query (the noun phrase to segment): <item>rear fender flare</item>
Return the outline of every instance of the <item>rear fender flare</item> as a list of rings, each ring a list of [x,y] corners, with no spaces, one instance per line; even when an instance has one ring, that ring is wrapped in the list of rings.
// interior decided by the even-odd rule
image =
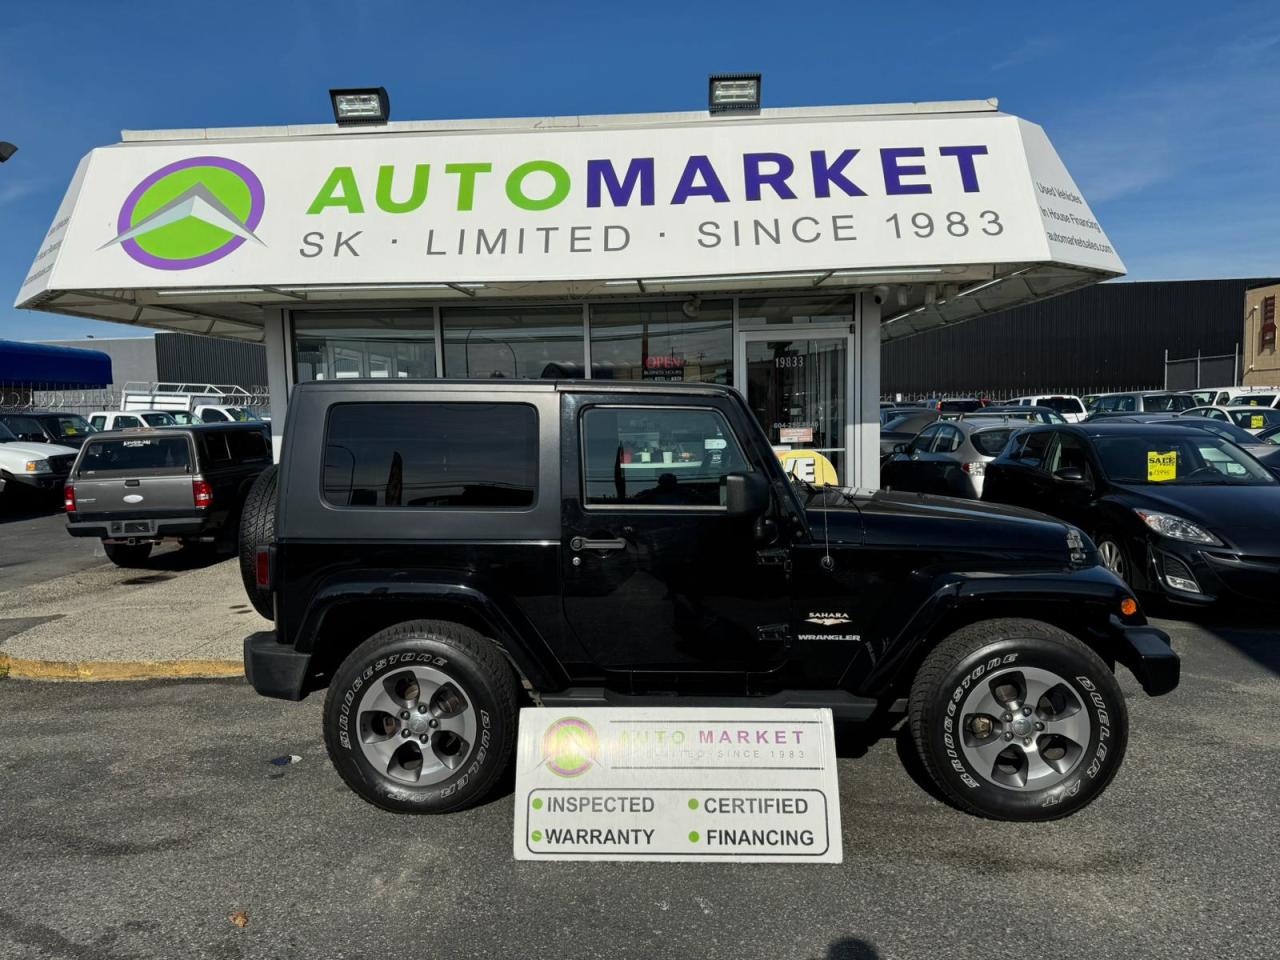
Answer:
[[[335,611],[353,604],[374,603],[397,603],[409,608],[419,604],[427,610],[404,618],[449,619],[449,608],[478,622],[521,676],[537,690],[558,690],[568,685],[568,678],[543,639],[518,610],[505,607],[489,595],[472,585],[439,581],[406,581],[398,576],[394,579],[373,577],[363,580],[331,583],[319,589],[313,597],[297,635],[301,642],[310,642],[323,631],[326,619]]]

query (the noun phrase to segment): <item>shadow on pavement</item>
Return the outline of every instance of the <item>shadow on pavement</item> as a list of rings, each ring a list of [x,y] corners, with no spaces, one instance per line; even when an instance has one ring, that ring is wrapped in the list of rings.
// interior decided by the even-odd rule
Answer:
[[[880,954],[874,945],[867,941],[854,937],[846,937],[835,941],[829,945],[822,960],[879,960]]]
[[[1273,674],[1280,675],[1280,627],[1276,627],[1278,618],[1276,611],[1254,608],[1197,610],[1186,612],[1178,611],[1177,615],[1168,619],[1202,629],[1238,651]]]
[[[25,521],[62,513],[63,507],[62,502],[51,495],[46,503],[42,500],[36,500],[31,494],[11,495],[6,487],[6,491],[0,494],[0,524]]]

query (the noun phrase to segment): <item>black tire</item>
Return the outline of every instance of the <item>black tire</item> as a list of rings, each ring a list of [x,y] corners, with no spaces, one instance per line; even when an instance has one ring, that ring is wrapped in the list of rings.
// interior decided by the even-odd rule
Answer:
[[[277,495],[277,467],[271,464],[260,473],[250,488],[241,510],[238,534],[239,563],[243,586],[250,601],[257,612],[267,619],[274,619],[274,610],[270,591],[258,587],[256,575],[256,558],[259,545],[269,545],[275,538]]]
[[[104,543],[105,554],[116,566],[128,569],[144,567],[151,553],[152,544],[148,543],[134,544],[112,543]]]
[[[944,795],[962,810],[993,820],[1044,821],[1061,818],[1080,810],[1102,793],[1120,767],[1127,745],[1128,729],[1127,706],[1113,673],[1096,653],[1065,631],[1037,620],[997,619],[969,625],[948,637],[927,657],[912,685],[909,703],[909,723],[915,745],[925,770]],[[987,684],[987,690],[1007,689],[991,681],[1019,677],[1023,669],[1054,674],[1074,697],[1077,708],[1089,722],[1087,741],[1060,778],[1048,777],[1046,789],[1014,788],[991,779],[1011,767],[995,764],[984,773],[963,746],[962,738],[970,732],[964,710]],[[1004,724],[984,742],[994,749],[1010,730]],[[1038,751],[1050,734],[1029,734]],[[1042,716],[1038,705],[1027,719],[1033,723]],[[1013,754],[999,754],[1017,757],[1018,743],[1008,744]],[[1018,720],[1016,708],[1006,715]]]
[[[386,628],[362,643],[338,668],[326,696],[323,719],[325,744],[331,761],[346,784],[370,804],[397,813],[436,814],[464,809],[483,801],[511,763],[517,732],[517,705],[518,683],[511,667],[494,643],[462,625],[437,621],[410,621]],[[424,786],[401,781],[374,766],[361,745],[364,697],[376,695],[372,684],[389,680],[393,688],[408,664],[442,674],[459,689],[474,712],[475,739],[453,770],[442,779]],[[417,717],[412,701],[407,701],[405,712]],[[415,749],[414,736],[408,736],[405,746]],[[400,734],[409,725],[397,723]],[[389,744],[394,733],[380,739]]]

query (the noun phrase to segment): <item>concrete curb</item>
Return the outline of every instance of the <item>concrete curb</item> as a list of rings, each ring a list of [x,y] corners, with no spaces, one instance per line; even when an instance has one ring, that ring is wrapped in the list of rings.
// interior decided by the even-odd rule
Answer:
[[[0,653],[0,677],[18,680],[81,681],[89,682],[152,679],[210,679],[244,677],[244,663],[240,660],[185,660],[124,662],[114,661],[51,661],[16,658]]]

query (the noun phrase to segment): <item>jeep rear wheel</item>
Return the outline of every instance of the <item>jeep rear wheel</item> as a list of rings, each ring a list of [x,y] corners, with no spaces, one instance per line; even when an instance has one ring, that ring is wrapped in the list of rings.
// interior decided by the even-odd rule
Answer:
[[[1086,806],[1103,791],[1121,765],[1127,742],[1127,708],[1115,677],[1101,658],[1072,635],[1049,624],[1033,620],[1005,619],[975,623],[952,634],[929,655],[913,683],[910,699],[910,728],[923,765],[942,792],[962,810],[1000,820],[1043,821],[1064,817]]]
[[[441,813],[462,809],[482,801],[509,764],[515,746],[517,685],[513,670],[492,641],[461,625],[435,621],[412,621],[386,628],[359,646],[340,666],[329,689],[324,708],[324,735],[330,758],[343,780],[368,802],[396,813]]]

